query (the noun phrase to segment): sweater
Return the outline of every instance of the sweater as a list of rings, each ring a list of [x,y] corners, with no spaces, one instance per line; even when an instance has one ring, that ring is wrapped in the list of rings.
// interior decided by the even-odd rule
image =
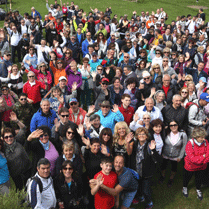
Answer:
[[[7,164],[7,161],[3,153],[0,151],[0,171],[1,169],[0,176],[0,185],[6,183],[8,180],[9,182],[9,172]]]

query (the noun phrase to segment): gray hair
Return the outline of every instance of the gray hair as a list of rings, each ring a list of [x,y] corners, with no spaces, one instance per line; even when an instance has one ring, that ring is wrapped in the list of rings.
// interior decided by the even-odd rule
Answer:
[[[168,74],[164,74],[163,77],[164,80],[164,77],[168,76],[171,80],[171,76]]]
[[[149,97],[145,99],[144,104],[146,104],[146,101],[150,99],[151,99],[154,105],[154,99],[150,97]]]
[[[50,165],[51,167],[51,164],[49,160],[45,158],[42,158],[38,161],[37,166],[39,169],[40,167],[40,165]]]
[[[47,98],[43,98],[41,101],[40,105],[44,104],[42,103],[46,101],[50,103],[50,102]]]
[[[173,94],[172,100],[173,100],[177,97],[183,98],[180,96],[182,95],[176,94],[174,96]]]

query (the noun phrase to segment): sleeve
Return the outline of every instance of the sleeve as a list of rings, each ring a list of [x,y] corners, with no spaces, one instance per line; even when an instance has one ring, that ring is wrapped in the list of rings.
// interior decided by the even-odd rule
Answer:
[[[132,182],[132,176],[125,173],[124,175],[123,173],[123,176],[120,182],[119,183],[120,186],[124,188],[128,188],[130,185],[131,180]]]
[[[191,105],[193,106],[189,107],[188,118],[189,123],[195,126],[202,126],[202,121],[195,120],[196,115],[197,117],[198,111],[198,107],[195,105]]]
[[[36,76],[37,77],[39,73],[40,72],[36,69],[34,69],[34,68],[31,64],[30,69],[30,70],[34,72]]]
[[[56,69],[53,65],[53,62],[51,60],[49,65],[53,73],[54,75],[56,71]]]
[[[186,144],[187,144],[187,137],[186,133],[183,133],[183,147],[182,145],[179,157],[181,159],[184,157]]]
[[[67,67],[65,69],[67,75],[69,75],[69,72],[71,68],[68,64]]]
[[[37,127],[36,122],[37,124],[36,115],[34,114],[31,120],[30,126],[30,130],[31,132],[35,131]]]
[[[124,117],[122,113],[118,110],[115,114],[115,122],[117,122],[124,121]]]
[[[62,48],[66,45],[67,41],[65,37],[63,36],[61,36],[63,43],[62,41],[62,45],[61,43],[60,46]]]

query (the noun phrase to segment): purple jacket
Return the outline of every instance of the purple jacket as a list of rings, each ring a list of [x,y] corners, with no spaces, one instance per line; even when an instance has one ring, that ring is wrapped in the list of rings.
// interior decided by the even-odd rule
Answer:
[[[72,68],[68,65],[65,69],[67,76],[68,82],[67,87],[68,85],[68,91],[71,92],[72,86],[74,82],[77,82],[77,89],[80,89],[80,87],[82,84],[82,77],[81,73],[77,71],[77,72],[75,75],[74,72],[70,69]]]

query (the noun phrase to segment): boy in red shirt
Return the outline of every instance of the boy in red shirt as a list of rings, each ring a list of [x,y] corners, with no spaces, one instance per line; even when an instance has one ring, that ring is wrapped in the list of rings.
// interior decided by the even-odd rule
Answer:
[[[101,178],[102,178],[102,180],[103,184],[110,188],[114,188],[116,186],[117,180],[117,175],[116,173],[112,171],[113,162],[111,158],[110,157],[106,157],[101,160],[101,164],[100,165],[102,169],[101,171],[97,173],[94,177],[94,179]],[[110,195],[103,190],[101,189],[99,184],[94,185],[90,184],[91,190],[91,194],[95,196],[94,198],[95,200],[95,209],[111,209],[113,208],[115,204],[115,200],[114,196]]]

